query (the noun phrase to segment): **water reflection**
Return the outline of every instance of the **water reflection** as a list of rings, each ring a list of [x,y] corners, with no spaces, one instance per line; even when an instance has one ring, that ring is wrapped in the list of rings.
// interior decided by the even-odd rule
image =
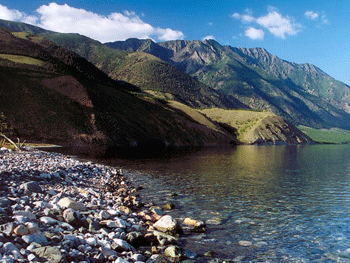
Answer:
[[[177,208],[171,213],[176,217],[192,216],[208,222],[210,227],[207,234],[190,237],[186,246],[198,252],[205,252],[209,248],[218,252],[221,257],[226,257],[239,262],[350,262],[350,145],[305,145],[303,146],[238,146],[230,148],[212,148],[181,153],[168,154],[157,158],[99,160],[107,164],[114,165],[133,171],[129,176],[135,183],[144,187],[141,194],[146,201],[152,201],[160,205],[170,200],[175,203]],[[178,193],[178,197],[169,197],[172,192]]]

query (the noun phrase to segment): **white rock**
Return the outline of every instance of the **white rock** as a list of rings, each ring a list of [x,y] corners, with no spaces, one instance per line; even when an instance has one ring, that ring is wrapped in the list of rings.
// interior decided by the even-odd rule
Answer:
[[[42,217],[39,219],[40,221],[41,222],[48,225],[53,225],[61,223],[57,220],[47,216],[43,216],[45,217]]]
[[[36,201],[33,203],[35,207],[44,209],[45,208],[52,208],[52,204],[46,203],[48,202],[40,201]]]
[[[14,211],[14,215],[13,218],[17,221],[21,221],[21,217],[22,219],[25,218],[29,220],[29,221],[34,220],[36,220],[36,216],[32,213],[28,211],[18,210],[20,211]]]
[[[135,248],[128,243],[124,240],[120,239],[113,239],[113,241],[118,247],[115,249],[120,252],[127,251],[135,251]]]
[[[74,210],[81,211],[85,211],[86,209],[85,205],[83,203],[79,202],[77,202],[67,197],[63,197],[65,198],[60,199],[57,204],[63,209],[68,208],[70,208]]]
[[[169,215],[166,215],[162,217],[153,225],[156,229],[165,233],[169,233],[174,234],[178,233],[180,230],[180,228],[178,222]]]
[[[106,219],[110,218],[110,214],[103,210],[101,210],[99,214],[99,217],[102,219]]]
[[[97,239],[95,237],[92,237],[85,239],[85,241],[88,245],[93,246],[97,244]]]
[[[248,241],[242,241],[244,240],[240,241],[239,242],[240,247],[241,246],[248,247],[252,245],[252,242]]]
[[[105,225],[110,228],[123,228],[123,229],[127,228],[128,223],[122,219],[118,218],[113,219],[115,220],[105,220],[98,222],[102,225]]]
[[[113,262],[117,263],[128,263],[130,262],[119,257],[116,261]]]

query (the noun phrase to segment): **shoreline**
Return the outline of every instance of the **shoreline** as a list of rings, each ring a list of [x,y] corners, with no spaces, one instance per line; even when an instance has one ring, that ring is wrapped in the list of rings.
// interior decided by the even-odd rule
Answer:
[[[0,189],[0,261],[5,262],[39,262],[43,260],[50,262],[113,262],[119,263],[136,262],[140,263],[167,262],[221,262],[211,256],[198,255],[193,251],[185,249],[181,246],[181,234],[189,234],[200,231],[205,232],[206,228],[204,222],[188,218],[183,222],[179,222],[166,213],[162,208],[153,206],[149,204],[142,204],[138,192],[138,187],[127,181],[119,169],[88,161],[80,161],[76,159],[59,153],[47,152],[36,149],[28,151],[11,152],[3,149],[0,153],[0,170],[2,185]]]

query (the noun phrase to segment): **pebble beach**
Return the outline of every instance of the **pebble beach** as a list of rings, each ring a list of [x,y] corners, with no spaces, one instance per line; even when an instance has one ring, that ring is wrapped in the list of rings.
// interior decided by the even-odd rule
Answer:
[[[138,193],[139,187],[135,186],[124,177],[122,171],[117,168],[86,161],[81,161],[74,158],[57,153],[49,153],[35,149],[16,151],[0,148],[0,262],[108,262],[121,263],[144,262],[148,263],[159,262],[184,262],[188,263],[218,261],[214,259],[205,260],[193,251],[183,249],[180,236],[207,230],[203,221],[187,218],[180,222],[166,213],[165,208],[156,206],[152,203],[144,205]],[[167,209],[172,209],[171,203]]]

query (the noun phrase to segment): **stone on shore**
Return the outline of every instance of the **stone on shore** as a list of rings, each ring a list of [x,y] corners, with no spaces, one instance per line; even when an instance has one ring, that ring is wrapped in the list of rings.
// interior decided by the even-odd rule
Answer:
[[[3,249],[6,253],[11,254],[12,254],[15,260],[19,259],[23,259],[23,257],[20,252],[20,251],[13,243],[9,242],[8,242],[3,245]]]
[[[169,215],[166,215],[162,217],[152,226],[156,229],[162,232],[172,234],[170,235],[174,235],[182,233],[182,230],[178,222]]]
[[[13,230],[14,224],[12,223],[5,223],[7,224],[0,225],[0,232],[8,236],[10,236]]]
[[[179,247],[172,245],[168,247],[167,247],[164,252],[164,255],[173,259],[173,260],[175,259],[179,260],[182,254],[179,248]]]
[[[47,245],[48,243],[48,241],[45,235],[41,233],[34,233],[36,234],[31,234],[22,236],[23,241],[28,244],[30,244],[34,242],[39,244],[42,245]]]
[[[124,240],[120,239],[113,239],[112,248],[118,252],[129,251],[136,251],[136,249],[129,244]]]
[[[11,202],[8,198],[4,197],[0,197],[0,206],[1,208],[5,208],[11,206]]]
[[[20,188],[24,190],[26,192],[30,194],[33,193],[41,193],[43,192],[41,187],[40,186],[38,182],[32,181],[30,182],[24,183],[20,185]]]
[[[85,211],[86,209],[85,205],[83,203],[77,202],[67,197],[63,197],[65,198],[60,199],[57,204],[63,209],[71,208],[71,209],[79,211]]]
[[[195,253],[187,253],[181,246],[179,235],[182,230],[177,221],[153,204],[143,206],[142,211],[136,188],[128,186],[128,181],[115,168],[89,162],[82,162],[64,155],[33,150],[29,152],[23,151],[0,155],[0,171],[4,183],[0,191],[0,262],[56,262],[137,263],[166,263],[170,262],[166,257],[159,254],[165,254],[174,261],[181,253],[181,260],[196,257]],[[169,208],[174,208],[170,203]]]
[[[53,263],[57,263],[62,262],[63,257],[61,252],[58,247],[54,246],[45,246],[43,247],[37,248],[32,250],[37,256],[43,259],[48,262]]]
[[[16,236],[20,236],[21,237],[25,235],[28,235],[29,234],[29,230],[26,226],[22,225],[20,225],[16,227],[13,231]]]

